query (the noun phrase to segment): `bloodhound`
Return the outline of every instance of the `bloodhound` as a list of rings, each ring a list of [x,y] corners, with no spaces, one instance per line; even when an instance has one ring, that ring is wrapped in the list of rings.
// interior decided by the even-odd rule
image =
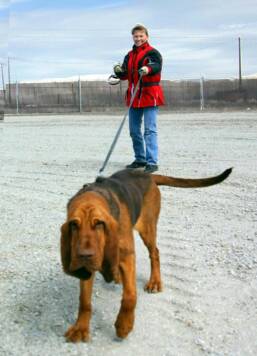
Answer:
[[[61,259],[64,272],[80,279],[80,302],[78,316],[76,323],[68,329],[65,335],[67,340],[72,342],[87,341],[89,337],[89,326],[91,315],[91,297],[95,272],[99,271],[103,276],[106,282],[121,282],[123,286],[123,292],[120,309],[115,324],[117,337],[125,338],[133,328],[135,314],[136,296],[135,249],[134,250],[133,228],[137,230],[148,250],[151,264],[151,272],[149,281],[145,284],[145,290],[149,292],[160,292],[162,288],[159,253],[156,243],[156,230],[160,207],[160,192],[158,186],[163,185],[175,187],[190,188],[207,187],[221,182],[228,177],[233,169],[228,169],[218,176],[200,179],[185,179],[145,173],[141,171],[128,169],[117,172],[108,178],[98,177],[94,183],[85,185],[67,204],[67,221],[61,226]]]

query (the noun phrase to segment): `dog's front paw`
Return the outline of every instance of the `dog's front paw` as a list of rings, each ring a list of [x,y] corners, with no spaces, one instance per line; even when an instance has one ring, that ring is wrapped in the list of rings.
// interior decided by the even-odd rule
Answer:
[[[144,286],[144,290],[148,292],[149,293],[157,293],[162,291],[162,284],[160,280],[153,280],[149,279],[151,280]]]
[[[126,337],[133,328],[134,322],[134,312],[122,312],[121,314],[120,312],[115,323],[116,333],[117,336],[122,339]]]
[[[78,324],[75,324],[69,328],[65,334],[66,340],[69,342],[75,342],[73,343],[80,342],[88,342],[89,340],[89,332],[88,328],[84,328],[84,327]]]

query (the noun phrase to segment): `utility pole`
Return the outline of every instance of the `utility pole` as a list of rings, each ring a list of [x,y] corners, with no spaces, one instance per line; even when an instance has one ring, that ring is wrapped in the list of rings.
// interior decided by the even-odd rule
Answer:
[[[82,100],[81,85],[81,80],[79,75],[78,85],[79,95],[79,112],[82,113]]]
[[[204,109],[204,77],[201,77],[200,80],[200,111],[203,111]]]
[[[1,65],[1,69],[2,81],[3,91],[4,99],[4,103],[6,101],[5,86],[4,77],[4,73],[3,69],[4,63],[0,63]]]
[[[238,41],[238,49],[239,65],[239,92],[241,92],[242,88],[242,80],[241,65],[241,39],[239,36]]]
[[[10,69],[10,59],[8,56],[8,85],[9,91],[8,89],[9,103],[9,107],[11,104],[11,84]]]
[[[16,83],[16,113],[19,114],[19,88],[17,80]]]

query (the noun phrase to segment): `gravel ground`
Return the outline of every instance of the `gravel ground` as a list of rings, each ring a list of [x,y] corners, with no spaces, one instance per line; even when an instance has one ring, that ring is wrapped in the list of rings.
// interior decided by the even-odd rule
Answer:
[[[160,173],[184,177],[204,177],[217,174],[231,166],[235,167],[232,174],[223,184],[207,188],[186,190],[167,187],[162,188],[162,207],[158,230],[164,288],[163,293],[149,295],[142,290],[149,274],[148,253],[136,233],[138,302],[134,330],[127,339],[121,342],[115,338],[114,322],[119,308],[122,287],[112,284],[106,284],[100,275],[96,279],[93,296],[94,310],[91,323],[91,341],[87,344],[67,344],[63,336],[69,324],[74,323],[77,313],[79,288],[77,279],[65,276],[61,269],[59,249],[60,226],[65,218],[67,200],[84,184],[94,180],[109,148],[122,116],[37,116],[7,117],[0,123],[1,185],[0,288],[1,297],[0,312],[0,355],[103,355],[144,356],[225,355],[238,356],[257,355],[257,243],[256,184],[257,112],[232,112],[234,113],[164,114],[159,117]],[[106,176],[122,168],[133,159],[129,135],[126,126],[106,170]]]

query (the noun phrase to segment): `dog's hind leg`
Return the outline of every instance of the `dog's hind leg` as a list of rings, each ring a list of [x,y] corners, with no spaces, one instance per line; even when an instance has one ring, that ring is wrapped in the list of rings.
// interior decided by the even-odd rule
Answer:
[[[162,287],[160,269],[160,264],[159,251],[156,245],[156,227],[150,226],[148,226],[148,228],[140,233],[140,235],[149,252],[149,256],[151,265],[151,269],[150,278],[148,282],[146,284],[144,288],[146,292],[153,293],[160,292],[162,289]]]
[[[142,211],[138,220],[135,226],[135,228],[139,233],[144,243],[148,250],[151,266],[150,280],[146,284],[144,288],[147,292],[152,293],[159,292],[162,290],[162,286],[160,270],[160,264],[159,251],[157,247],[156,241],[157,237],[157,225],[160,209],[160,192],[158,188],[154,185],[148,192],[145,197],[143,206]]]

